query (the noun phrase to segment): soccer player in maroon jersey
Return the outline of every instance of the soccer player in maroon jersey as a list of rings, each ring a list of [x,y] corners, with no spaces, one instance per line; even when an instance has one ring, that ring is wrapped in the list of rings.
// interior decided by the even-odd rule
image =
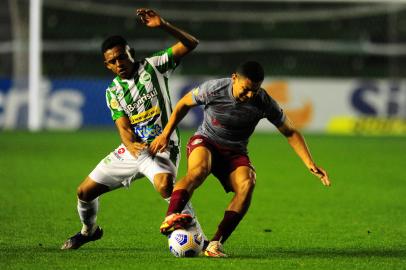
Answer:
[[[186,176],[179,180],[175,185],[165,219],[160,228],[162,234],[168,234],[175,229],[188,226],[192,219],[189,215],[180,213],[191,197],[195,189],[199,187],[210,173],[217,177],[227,192],[232,191],[234,195],[225,212],[223,220],[218,224],[218,229],[205,250],[205,255],[211,257],[226,257],[222,245],[235,229],[247,211],[249,207],[256,180],[256,173],[249,159],[247,149],[248,141],[258,123],[262,118],[266,118],[286,137],[288,142],[302,160],[311,173],[317,176],[325,186],[330,186],[330,181],[326,171],[320,167],[314,162],[303,136],[294,126],[277,103],[261,86],[264,78],[264,72],[262,66],[254,61],[249,61],[240,65],[235,73],[229,78],[208,81],[193,89],[178,102],[163,132],[150,144],[150,153],[155,154],[166,149],[171,133],[192,107],[200,105],[204,105],[204,118],[196,133],[191,137],[187,146],[188,167]]]

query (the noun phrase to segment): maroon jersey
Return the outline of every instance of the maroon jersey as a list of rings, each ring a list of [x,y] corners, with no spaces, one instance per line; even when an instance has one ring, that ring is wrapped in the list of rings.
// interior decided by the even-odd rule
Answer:
[[[261,119],[266,118],[277,127],[281,126],[285,118],[283,111],[272,97],[268,95],[266,91],[261,88],[258,92],[255,97],[247,102],[238,102],[232,94],[232,81],[229,77],[224,79],[211,80],[204,83],[192,90],[192,95],[195,103],[204,106],[204,118],[202,123],[195,134],[203,136],[220,145],[247,153],[247,146],[249,138],[254,131],[256,126]]]

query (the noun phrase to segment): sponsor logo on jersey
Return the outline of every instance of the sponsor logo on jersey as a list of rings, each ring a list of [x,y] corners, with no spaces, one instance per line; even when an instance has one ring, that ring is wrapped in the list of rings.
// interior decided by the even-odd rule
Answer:
[[[129,104],[126,106],[128,111],[130,113],[136,109],[137,107],[141,106],[144,102],[153,98],[157,96],[158,94],[157,90],[154,87],[153,91],[147,93],[138,98],[135,103]]]
[[[154,126],[136,126],[134,130],[136,135],[140,137],[140,138],[144,140],[147,139],[153,139],[159,135],[162,131],[162,127],[157,124],[152,125]]]
[[[140,113],[136,115],[131,116],[130,119],[131,124],[135,124],[146,121],[147,120],[155,116],[160,114],[160,108],[157,106],[156,106],[144,112]]]
[[[117,152],[113,152],[114,155],[117,160],[123,161],[124,160]]]
[[[154,87],[153,91],[149,92],[145,94],[139,98],[137,99],[135,107],[136,105],[137,107],[144,103],[144,102],[153,98],[159,95],[158,94],[158,93],[156,89]]]
[[[124,152],[125,154],[125,149],[126,148],[122,147],[118,149],[113,152],[113,153],[115,157],[116,158],[121,161],[124,160],[121,156]]]
[[[145,85],[147,83],[151,81],[151,75],[145,71],[141,73],[139,79],[139,81],[140,83]]]
[[[116,109],[118,109],[119,105],[118,101],[114,98],[110,100],[110,107],[115,110]]]

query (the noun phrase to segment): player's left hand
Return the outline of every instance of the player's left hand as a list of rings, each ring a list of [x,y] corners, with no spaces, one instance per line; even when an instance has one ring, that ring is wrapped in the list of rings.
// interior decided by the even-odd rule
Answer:
[[[310,172],[319,178],[324,186],[331,186],[331,183],[327,173],[324,169],[315,165],[309,168]]]
[[[140,21],[147,26],[152,28],[161,26],[163,22],[163,20],[159,14],[153,10],[152,9],[140,8],[136,10],[136,13]]]
[[[169,141],[167,137],[163,134],[161,134],[155,138],[151,143],[149,147],[149,152],[153,155],[154,155],[159,152],[163,152],[167,148]]]

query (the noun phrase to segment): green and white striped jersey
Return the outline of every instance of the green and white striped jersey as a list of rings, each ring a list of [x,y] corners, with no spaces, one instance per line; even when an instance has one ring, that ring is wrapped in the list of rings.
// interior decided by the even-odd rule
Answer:
[[[149,143],[160,134],[167,123],[172,111],[171,103],[168,86],[168,78],[176,66],[176,63],[173,57],[172,48],[168,49],[158,52],[146,58],[139,62],[138,70],[132,79],[122,79],[118,76],[114,79],[106,91],[106,98],[107,104],[111,111],[112,118],[114,121],[123,116],[128,116],[135,134],[143,141]],[[179,134],[177,129],[171,136],[170,140],[172,145],[179,146]]]

